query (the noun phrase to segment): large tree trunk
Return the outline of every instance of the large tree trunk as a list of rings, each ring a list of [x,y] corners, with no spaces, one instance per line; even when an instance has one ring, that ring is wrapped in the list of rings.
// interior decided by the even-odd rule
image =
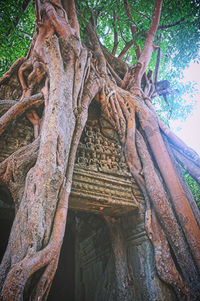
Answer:
[[[154,246],[157,271],[162,280],[172,286],[179,300],[197,300],[200,296],[200,245],[199,214],[191,197],[187,194],[174,162],[176,157],[186,163],[188,153],[192,154],[193,167],[189,170],[197,179],[200,168],[200,159],[170,132],[166,130],[154,111],[148,97],[141,89],[141,81],[150,60],[153,49],[153,40],[159,21],[162,1],[156,0],[154,14],[144,47],[136,66],[129,68],[122,61],[118,61],[101,46],[92,25],[88,23],[87,30],[89,49],[81,44],[79,30],[74,1],[64,1],[64,7],[60,2],[36,1],[36,14],[38,29],[27,58],[18,61],[2,79],[1,83],[10,79],[17,71],[22,89],[22,99],[14,104],[0,119],[0,135],[14,118],[18,118],[25,112],[34,129],[35,142],[19,150],[0,164],[0,179],[10,190],[15,201],[16,213],[5,255],[2,262],[0,283],[2,300],[46,300],[57,266],[66,224],[69,195],[71,188],[75,156],[80,137],[87,119],[89,105],[93,99],[100,104],[102,114],[113,127],[119,137],[129,169],[144,195],[146,212],[146,230]],[[120,227],[112,219],[106,218],[110,228],[116,269],[116,281],[119,293],[118,300],[129,300],[133,298],[133,291],[126,292],[126,282],[129,277],[129,272],[126,263],[126,252]],[[170,158],[168,140],[172,146],[178,146],[180,150],[175,150],[175,157]],[[44,102],[43,116],[40,120],[37,109]],[[16,158],[23,163],[17,169]]]

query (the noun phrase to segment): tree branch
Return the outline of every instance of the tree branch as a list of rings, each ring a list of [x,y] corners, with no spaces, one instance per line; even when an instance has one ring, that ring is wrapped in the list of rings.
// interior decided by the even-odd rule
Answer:
[[[118,75],[109,63],[107,60],[107,64],[108,68],[110,71],[112,75],[116,81],[119,86],[121,87],[123,83],[123,81]]]
[[[154,12],[151,25],[147,34],[146,40],[140,57],[139,60],[139,61],[142,65],[142,67],[138,75],[137,83],[139,87],[140,86],[141,80],[144,73],[148,65],[151,58],[152,53],[154,49],[154,45],[153,40],[154,42],[154,37],[156,33],[158,26],[160,18],[162,5],[162,0],[155,0]]]
[[[130,27],[132,35],[133,41],[134,39],[134,38],[136,31],[136,26],[134,21],[133,20],[130,10],[129,3],[128,5],[128,0],[124,0],[124,5],[126,13],[130,21]],[[133,24],[134,23],[134,26]]]
[[[191,176],[200,186],[200,171],[199,167],[198,167],[190,160],[181,153],[175,148],[171,145],[172,146],[175,157],[177,160],[181,165]]]
[[[113,12],[113,22],[114,36],[114,43],[112,51],[112,54],[115,55],[117,50],[118,44],[119,43],[118,40],[118,33],[116,29],[115,23],[116,19],[116,13],[114,9]]]
[[[128,69],[128,66],[126,62],[122,60],[119,59],[113,55],[107,50],[105,46],[101,45],[102,50],[107,62],[108,62],[113,69],[121,79],[124,78],[125,75]]]
[[[33,38],[32,35],[22,30],[18,30],[26,36],[32,39]]]
[[[137,13],[148,19],[150,22],[151,20],[151,19],[143,13],[137,10],[131,6],[129,7]]]
[[[134,43],[134,41],[132,40],[126,43],[126,44],[119,55],[118,58],[122,59],[126,53]]]
[[[139,59],[141,55],[141,49],[140,45],[137,45],[135,48],[136,56],[138,60],[139,60]]]
[[[185,19],[186,18],[181,18],[181,19],[173,24],[165,25],[160,25],[158,28],[158,30],[162,30],[170,28],[178,25],[182,23]]]
[[[168,151],[170,155],[170,157],[176,170],[179,180],[184,190],[184,192],[192,209],[193,213],[198,224],[199,229],[200,227],[200,212],[198,208],[191,191],[187,183],[182,171],[181,172],[180,166],[174,152],[174,147],[169,141],[167,137],[162,133],[162,136]]]
[[[75,31],[76,34],[79,39],[80,37],[80,32],[79,23],[77,17],[76,11],[75,2],[74,0],[64,0],[63,2],[63,6],[67,13],[69,20],[69,22],[71,26]]]
[[[41,93],[37,93],[39,94],[36,94],[27,98],[25,98],[18,102],[9,109],[0,119],[0,135],[2,134],[10,123],[10,122],[14,120],[20,116],[26,111],[32,107],[41,105],[43,102],[43,94]]]
[[[127,42],[124,37],[123,31],[120,29],[120,33],[121,37],[125,44],[127,43]],[[119,22],[119,19],[118,20]]]
[[[193,149],[189,147],[174,133],[170,130],[170,128],[165,125],[163,121],[159,118],[158,117],[152,104],[150,101],[147,101],[146,104],[151,111],[154,115],[158,122],[158,124],[162,134],[164,134],[167,139],[172,147],[175,148],[180,154],[180,152],[197,166],[200,167],[200,157]]]
[[[26,59],[25,57],[20,57],[22,58],[17,59],[10,68],[0,79],[0,85],[4,83],[5,82],[10,79],[14,72],[18,72],[17,71],[22,64],[23,64]]]
[[[13,23],[13,24],[8,30],[6,33],[6,36],[9,36],[10,33],[13,27],[14,29],[19,23],[20,19],[20,15],[18,15]],[[22,4],[22,10],[25,12],[29,5],[31,1],[32,0],[24,0]]]
[[[101,46],[96,33],[91,23],[88,23],[87,26],[87,30],[90,36],[90,38],[92,41],[93,42],[95,55],[97,59],[99,64],[98,65],[100,72],[106,74],[106,60],[104,56],[103,52],[101,48]]]
[[[154,74],[153,79],[154,85],[158,80],[159,70],[161,59],[161,51],[160,47],[157,47],[157,53],[156,64]]]
[[[118,22],[119,29],[121,37],[125,44],[127,43],[127,42],[124,37],[123,32],[120,26],[120,22],[121,24],[119,17],[116,17],[116,18]]]
[[[177,136],[173,133],[159,118],[159,126],[161,130],[165,135],[168,138],[169,142],[177,148],[180,153],[181,150],[183,154],[188,157],[188,159],[194,162],[196,166],[200,167],[200,157],[194,150],[190,148]]]

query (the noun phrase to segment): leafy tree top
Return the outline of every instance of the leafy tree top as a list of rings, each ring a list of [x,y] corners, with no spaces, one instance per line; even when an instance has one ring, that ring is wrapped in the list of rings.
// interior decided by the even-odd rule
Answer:
[[[161,111],[163,120],[174,119],[184,117],[189,113],[192,107],[192,102],[188,106],[182,99],[182,95],[186,90],[190,92],[190,97],[193,94],[195,87],[189,84],[185,85],[178,83],[176,79],[180,77],[181,73],[191,60],[195,59],[199,59],[198,53],[200,42],[200,5],[198,0],[184,1],[176,0],[172,1],[166,0],[163,4],[160,24],[155,37],[155,45],[160,47],[162,55],[158,80],[162,80],[166,79],[171,82],[171,86],[179,92],[176,96],[176,102],[174,99],[174,95],[168,96],[168,105],[160,98],[155,99],[158,104],[157,111]],[[143,47],[147,31],[150,25],[153,13],[154,3],[152,0],[144,1],[138,0],[133,2],[125,0],[110,1],[112,0],[102,0],[93,1],[87,0],[77,0],[76,3],[79,20],[81,27],[81,35],[84,43],[84,37],[85,27],[88,21],[92,22],[96,29],[99,39],[104,46],[117,57],[120,57],[132,66],[137,60],[136,47]],[[33,1],[29,0],[3,0],[0,4],[0,18],[1,22],[0,33],[1,46],[0,51],[0,77],[5,73],[17,58],[26,55],[30,46],[35,29],[35,16],[34,12]],[[156,63],[157,51],[154,51],[148,68],[154,70]]]
[[[76,1],[81,29],[83,33],[87,21],[91,21],[96,24],[97,33],[101,42],[109,51],[113,51],[114,39],[115,34],[118,35],[118,46],[116,52],[117,57],[121,52],[128,42],[133,41],[132,46],[123,58],[130,64],[134,64],[136,60],[135,46],[140,45],[142,49],[146,34],[149,27],[153,12],[154,2],[150,0],[146,1],[137,0],[132,3],[125,0],[110,1],[104,0],[94,1],[78,0]],[[161,72],[160,77],[163,78],[176,75],[193,59],[198,58],[198,53],[200,41],[200,6],[199,1],[195,0],[187,1],[188,0],[181,1],[177,0],[171,1],[168,0],[163,3],[162,13],[159,27],[156,36],[156,45],[161,47],[163,55]],[[1,60],[1,75],[6,72],[11,65],[18,57],[26,55],[31,42],[35,26],[35,18],[33,5],[33,1],[23,0],[2,0],[0,6],[0,14],[1,26],[0,30],[1,44],[0,56]],[[155,64],[156,52],[150,64],[151,69]]]

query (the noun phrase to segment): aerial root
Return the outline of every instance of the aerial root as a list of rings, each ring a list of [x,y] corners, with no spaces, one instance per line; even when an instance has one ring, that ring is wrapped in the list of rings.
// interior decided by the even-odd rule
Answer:
[[[40,119],[38,115],[35,110],[32,110],[26,113],[27,120],[28,119],[30,121],[33,126],[34,130],[34,138],[37,139],[38,135],[39,137],[40,125]]]
[[[53,228],[50,240],[48,245],[43,249],[35,253],[31,248],[27,250],[27,255],[19,262],[13,265],[10,270],[7,276],[0,296],[2,301],[16,301],[23,297],[23,290],[27,281],[35,272],[44,267],[47,266],[41,279],[41,284],[39,281],[39,287],[44,290],[44,295],[48,288],[54,275],[56,269],[64,235],[65,230],[66,220],[68,209],[68,203],[69,193],[66,189],[67,185],[64,180],[60,190],[57,211],[55,216]],[[50,276],[48,279],[48,274]],[[47,281],[46,283],[45,278]]]
[[[146,189],[151,200],[153,209],[151,209],[147,198],[146,203],[147,208],[146,217],[146,228],[150,239],[152,240],[155,250],[156,265],[161,279],[173,286],[177,294],[185,296],[178,299],[183,300],[187,300],[188,292],[187,288],[178,270],[171,254],[171,249],[176,255],[176,261],[181,271],[187,270],[187,274],[184,277],[188,287],[197,285],[197,281],[195,284],[191,283],[192,278],[194,283],[198,277],[195,263],[192,257],[186,240],[182,230],[177,222],[177,218],[174,213],[170,200],[167,196],[163,186],[163,183],[157,174],[150,155],[145,142],[141,134],[137,131],[136,139],[137,147],[143,166]],[[168,246],[170,241],[170,247]]]
[[[0,119],[0,136],[4,132],[11,122],[20,116],[28,110],[34,106],[36,106],[36,107],[42,104],[43,102],[43,95],[42,93],[38,93],[36,94],[31,96],[23,99],[19,101],[10,108]]]
[[[83,89],[84,84],[85,82],[85,78],[88,67],[88,53],[86,49],[84,48],[82,48],[80,54],[80,55],[77,59],[76,57],[75,67],[73,92],[73,109],[76,110],[80,105]]]
[[[100,93],[100,99],[101,109],[103,113],[104,116],[106,117],[113,127],[114,129],[115,127],[115,122],[108,108],[108,101],[106,96],[104,92],[102,90]]]
[[[146,216],[145,220],[145,224],[148,235],[154,246],[156,266],[159,277],[165,282],[171,285],[174,289],[176,293],[180,300],[189,300],[189,291],[178,271],[172,258],[170,248],[166,237],[159,223],[154,210],[151,210],[149,205],[147,204]]]
[[[121,107],[118,100],[118,94],[116,94],[115,99],[115,103],[117,111],[117,113],[119,117],[120,126],[119,127],[120,131],[119,133],[120,139],[123,145],[125,143],[126,133],[126,120],[121,108]]]
[[[120,132],[120,126],[118,113],[116,108],[114,98],[112,94],[109,98],[109,99],[111,106],[113,118],[115,121],[115,128],[118,133]]]
[[[58,265],[59,255],[58,253],[47,266],[43,274],[40,279],[36,289],[36,293],[33,299],[33,300],[37,301],[40,297],[42,299],[47,293],[47,292],[50,287],[54,276]]]

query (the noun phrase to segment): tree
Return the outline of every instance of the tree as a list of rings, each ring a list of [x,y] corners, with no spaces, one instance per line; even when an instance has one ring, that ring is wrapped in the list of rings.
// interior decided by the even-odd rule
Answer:
[[[88,108],[92,101],[97,102],[101,109],[101,113],[117,133],[130,171],[144,195],[145,204],[141,204],[141,211],[145,212],[146,231],[154,247],[156,266],[159,277],[173,288],[179,300],[197,300],[200,296],[199,267],[200,263],[199,214],[196,204],[180,172],[179,163],[183,166],[199,184],[200,176],[200,157],[169,130],[156,114],[151,101],[152,94],[157,92],[158,83],[159,55],[153,77],[151,70],[147,71],[154,50],[159,49],[154,44],[154,39],[159,26],[162,4],[162,0],[156,0],[152,18],[136,10],[150,25],[145,36],[142,51],[137,38],[137,31],[131,11],[132,7],[126,0],[118,2],[119,10],[123,8],[123,13],[130,27],[131,38],[117,57],[118,33],[121,29],[116,10],[112,8],[113,34],[113,48],[111,52],[103,45],[96,32],[98,15],[104,10],[98,1],[95,11],[89,2],[78,2],[76,11],[74,0],[59,1],[61,0],[35,1],[36,29],[30,49],[26,57],[18,59],[1,79],[0,85],[9,85],[10,90],[3,89],[4,99],[10,97],[13,87],[17,87],[18,96],[21,92],[21,100],[14,102],[5,100],[6,112],[0,119],[0,134],[2,134],[12,121],[21,117],[24,112],[34,128],[34,141],[16,151],[0,164],[0,180],[11,192],[15,205],[16,213],[7,248],[1,266],[1,300],[20,300],[28,298],[32,300],[46,300],[57,267],[64,234],[75,158],[77,147],[88,116]],[[124,284],[128,272],[122,263],[126,253],[121,253],[121,258],[116,251],[117,266],[122,273],[117,273],[117,285],[119,292],[119,300],[132,300],[132,291],[126,291]],[[134,44],[137,61],[131,66],[121,59]],[[113,245],[119,244],[120,234],[108,217]],[[182,22],[182,18],[169,26],[175,26]],[[84,9],[90,10],[90,14],[84,17]],[[80,18],[81,30],[77,17],[77,11]],[[114,238],[118,232],[119,242]]]

